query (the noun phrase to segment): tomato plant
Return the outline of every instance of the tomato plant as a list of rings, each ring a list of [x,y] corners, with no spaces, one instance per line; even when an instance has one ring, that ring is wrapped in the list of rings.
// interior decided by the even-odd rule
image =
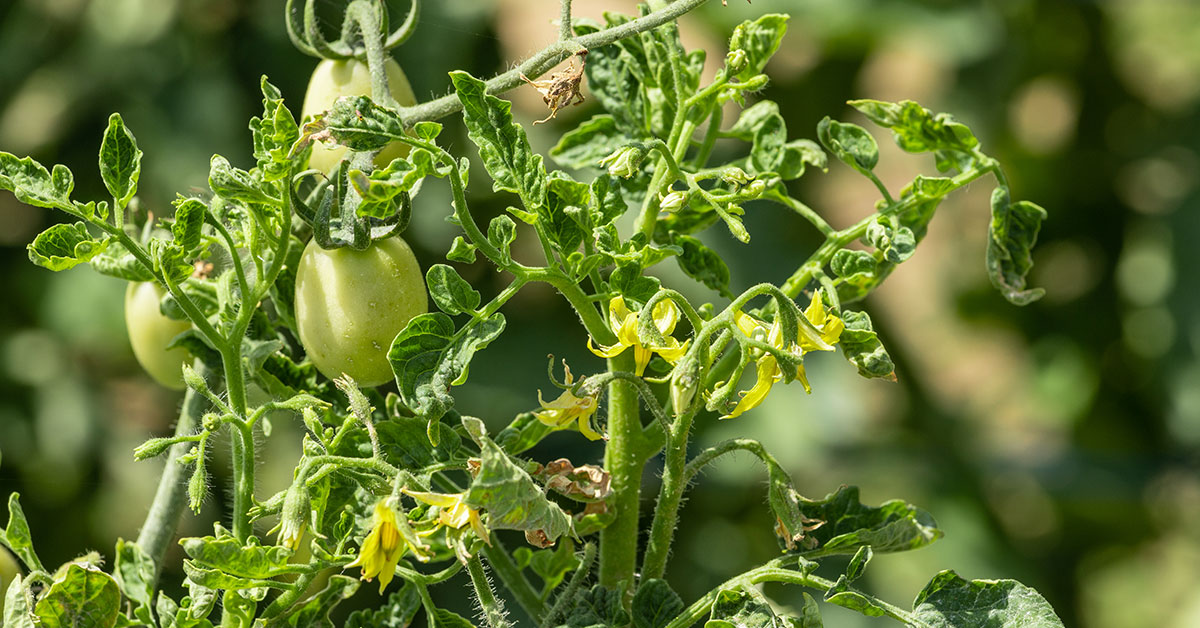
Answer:
[[[387,354],[393,340],[412,318],[427,311],[428,305],[423,275],[410,248],[400,237],[391,237],[371,244],[366,250],[358,251],[348,248],[324,250],[311,240],[305,248],[297,268],[295,306],[299,338],[309,359],[323,374],[332,379],[347,373],[361,385],[374,386],[392,380],[394,376]]]
[[[131,282],[127,288],[125,298],[125,319],[131,347],[138,362],[153,379],[164,386],[173,389],[183,389],[182,366],[190,361],[190,354],[181,347],[167,348],[174,338],[192,327],[190,320],[174,320],[161,313],[160,304],[166,292],[162,287],[152,282]]]
[[[875,553],[913,551],[944,535],[928,512],[900,500],[867,506],[852,486],[810,499],[762,442],[736,437],[700,450],[692,436],[702,422],[756,420],[763,400],[794,380],[807,391],[824,384],[805,365],[838,354],[863,378],[894,381],[896,368],[869,315],[855,306],[914,254],[944,198],[966,186],[994,179],[984,264],[998,292],[1018,306],[1042,296],[1026,282],[1044,209],[1015,197],[1003,170],[966,125],[914,102],[854,101],[849,104],[908,152],[930,157],[932,171],[895,190],[876,175],[880,147],[867,127],[826,117],[815,124],[815,140],[793,137],[776,103],[757,95],[769,80],[764,70],[785,39],[789,16],[769,13],[740,23],[707,74],[705,51],[685,49],[674,20],[704,0],[655,0],[636,18],[607,13],[603,23],[573,19],[570,0],[562,0],[560,38],[514,69],[485,81],[463,71],[450,71],[450,95],[417,105],[388,53],[415,28],[418,2],[394,32],[382,0],[350,1],[340,39],[329,41],[315,22],[316,0],[288,0],[285,10],[289,34],[300,51],[321,58],[299,122],[271,82],[262,80],[263,111],[250,122],[254,164],[245,171],[219,155],[211,160],[208,194],[176,199],[173,217],[132,225],[142,154],[120,115],[111,116],[100,147],[100,174],[112,200],[77,201],[71,170],[0,152],[0,186],[27,204],[63,211],[77,222],[54,225],[27,247],[34,263],[55,271],[82,264],[131,282],[126,302],[135,351],[152,375],[171,384],[180,370],[187,389],[174,434],[151,438],[134,451],[135,458],[168,457],[159,491],[136,541],[117,541],[111,577],[93,556],[52,571],[42,564],[16,494],[9,498],[10,520],[0,538],[29,567],[29,578],[9,587],[6,626],[61,625],[64,614],[94,626],[211,626],[219,597],[221,626],[331,625],[330,613],[369,579],[396,590],[378,610],[356,612],[347,626],[408,625],[422,608],[430,626],[472,626],[471,621],[439,606],[429,591],[465,570],[479,615],[491,628],[513,625],[506,601],[515,601],[529,624],[553,628],[685,628],[708,618],[708,626],[821,626],[821,607],[807,592],[796,610],[781,610],[758,586],[769,581],[816,591],[824,602],[916,626],[1062,626],[1039,593],[1013,580],[967,580],[948,570],[935,575],[909,609],[888,603],[857,584]],[[668,582],[668,565],[687,491],[709,463],[733,452],[748,452],[765,468],[767,522],[781,552],[687,604]],[[528,411],[483,419],[456,409],[456,387],[467,385],[472,359],[507,330],[510,301],[531,283],[546,284],[567,302],[582,327],[574,342],[595,354],[546,373],[558,396],[527,390]],[[821,241],[782,283],[752,282],[738,292],[726,262],[708,243],[750,244],[746,208],[777,204]],[[431,264],[425,276],[401,234],[409,224],[414,194],[433,185],[446,185],[452,202],[436,208],[460,233],[437,247],[452,264],[487,264],[509,283],[486,297],[450,264]],[[535,152],[502,92],[526,84],[539,92],[552,112],[579,101],[584,80],[603,110],[564,134],[547,158]],[[792,181],[833,167],[862,175],[880,194],[867,216],[840,229],[793,195]],[[184,586],[158,586],[186,504],[200,516],[216,462],[230,464],[232,503],[211,535],[182,538]],[[255,482],[258,449],[276,413],[296,414],[305,429],[288,487],[267,496]],[[505,210],[481,225],[467,187],[471,159],[451,152],[438,119],[458,113]],[[554,433],[603,445],[602,461],[534,460],[535,447]],[[699,285],[676,289],[658,267],[670,260]],[[179,341],[196,356],[194,368],[164,346],[183,330]],[[189,323],[168,321],[158,310],[165,294]],[[212,258],[214,272],[191,278],[196,260]],[[212,457],[212,447],[229,443],[229,457]],[[484,562],[508,594],[497,596]],[[570,58],[570,69],[540,77]]]

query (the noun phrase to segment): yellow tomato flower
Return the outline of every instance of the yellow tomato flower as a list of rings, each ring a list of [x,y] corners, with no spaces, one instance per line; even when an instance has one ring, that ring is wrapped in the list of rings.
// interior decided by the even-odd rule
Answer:
[[[467,505],[464,500],[466,493],[447,494],[413,491],[402,489],[405,494],[419,501],[439,508],[438,520],[441,525],[457,530],[469,525],[479,538],[490,546],[490,536],[487,529],[482,522],[478,511]]]
[[[680,316],[679,308],[671,300],[663,300],[655,305],[652,313],[655,325],[666,340],[666,346],[654,347],[643,345],[637,335],[638,314],[629,310],[620,294],[610,300],[608,317],[610,325],[618,337],[618,342],[613,345],[596,348],[589,337],[588,343],[589,349],[599,357],[609,358],[617,356],[632,346],[634,351],[637,376],[642,376],[653,354],[657,353],[672,365],[685,354],[688,342],[682,343],[670,336]]]
[[[558,398],[551,402],[546,403],[539,389],[538,400],[543,409],[534,413],[537,419],[544,424],[560,430],[569,427],[572,422],[578,422],[578,428],[581,433],[590,440],[598,440],[604,437],[591,427],[591,417],[595,414],[598,404],[595,396],[577,396],[569,389],[563,391]],[[564,365],[566,385],[570,386],[574,380],[569,368]]]
[[[844,328],[844,322],[826,309],[820,290],[814,295],[804,315],[811,327],[801,322],[798,330],[799,348],[802,353],[819,350],[828,351],[839,341]],[[749,391],[745,391],[734,409],[721,419],[733,418],[761,404],[774,384],[783,378],[783,372],[774,356],[765,352],[756,362],[756,383]],[[735,315],[735,323],[746,336],[759,339],[780,350],[785,350],[779,318],[768,328],[765,323],[738,311]],[[803,365],[799,365],[793,379],[799,380],[807,393],[812,393]]]
[[[379,577],[381,594],[394,576],[397,563],[411,545],[416,557],[423,562],[429,558],[421,553],[422,548],[407,526],[398,522],[396,513],[391,504],[391,498],[385,498],[375,505],[373,527],[362,544],[358,557],[345,567],[362,567],[362,579],[368,581],[377,576]],[[402,534],[401,525],[405,527],[408,535]]]

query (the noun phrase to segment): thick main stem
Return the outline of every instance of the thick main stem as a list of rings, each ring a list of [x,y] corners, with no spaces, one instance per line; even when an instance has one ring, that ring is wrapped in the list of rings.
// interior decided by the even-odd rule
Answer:
[[[639,398],[636,389],[629,383],[617,380],[610,383],[608,399],[608,441],[605,453],[605,468],[610,472],[612,493],[607,505],[615,511],[616,519],[600,533],[599,579],[602,585],[612,588],[623,581],[632,586],[638,554],[638,532],[641,478],[644,460],[640,457],[642,425],[639,414]],[[633,350],[629,350],[609,360],[609,372],[632,372],[634,368]]]
[[[152,559],[155,567],[154,581],[161,570],[162,559],[175,534],[183,511],[187,504],[186,485],[186,467],[177,463],[178,458],[187,453],[193,444],[189,442],[175,444],[169,451],[156,493],[136,542],[139,547]],[[194,432],[206,407],[205,398],[189,388],[185,396],[175,431],[176,436],[188,435]],[[206,375],[207,370],[202,364],[196,363],[196,372],[202,376]]]

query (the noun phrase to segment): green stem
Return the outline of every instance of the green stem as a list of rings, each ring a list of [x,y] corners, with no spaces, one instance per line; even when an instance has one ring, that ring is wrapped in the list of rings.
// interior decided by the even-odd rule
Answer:
[[[248,514],[253,504],[255,473],[255,451],[252,427],[242,422],[236,421],[230,424],[234,426],[232,438],[234,457],[234,478],[233,535],[244,543],[252,533],[252,526]],[[240,368],[237,369],[240,377]]]
[[[607,504],[615,511],[615,521],[600,532],[599,581],[603,586],[614,588],[623,581],[632,588],[638,553],[640,490],[644,459],[640,456],[642,427],[639,412],[639,397],[636,388],[627,382],[617,380],[610,383],[607,430],[609,438],[605,451],[605,468],[610,472],[612,493]],[[635,366],[633,352],[629,350],[608,360],[610,372],[632,372]]]
[[[156,493],[138,536],[136,543],[153,561],[156,570],[150,584],[153,586],[161,569],[162,561],[168,547],[173,539],[187,501],[186,482],[188,468],[176,462],[179,457],[187,453],[193,445],[185,442],[174,445],[169,451]],[[175,432],[176,436],[191,434],[196,428],[205,409],[204,397],[189,389],[185,395]],[[198,361],[195,369],[203,376],[208,370]]]
[[[482,553],[492,567],[496,575],[530,618],[535,622],[545,615],[546,610],[544,603],[524,574],[512,559],[504,545],[492,534],[491,545],[483,548]]]
[[[656,505],[645,556],[642,565],[642,578],[660,578],[664,575],[678,517],[678,512],[688,481],[685,471],[685,465],[687,457],[687,446],[694,413],[688,413],[679,417],[668,434],[662,482]]]
[[[372,84],[372,100],[390,109],[398,109],[399,103],[391,96],[386,70],[387,53],[384,47],[384,41],[387,36],[380,28],[379,10],[385,10],[382,3],[353,2],[347,10],[358,23],[366,51],[367,62]]]
[[[596,555],[595,543],[589,542],[584,546],[584,554],[578,567],[567,585],[559,594],[553,606],[546,615],[542,623],[542,628],[552,628],[566,610],[568,605],[573,602],[576,592],[587,578],[589,574]]]
[[[508,628],[512,626],[506,617],[506,613],[500,601],[495,597],[478,555],[469,558],[466,565],[480,606],[491,628]]]
[[[573,35],[571,10],[572,0],[560,0],[561,4],[560,25],[560,40],[565,41],[570,39]]]

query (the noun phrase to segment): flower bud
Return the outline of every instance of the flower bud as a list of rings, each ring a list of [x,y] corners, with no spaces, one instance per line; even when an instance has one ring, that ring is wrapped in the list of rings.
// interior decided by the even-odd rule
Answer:
[[[753,92],[761,89],[765,87],[769,81],[769,77],[764,74],[758,74],[741,84],[743,91]]]
[[[606,166],[610,175],[628,178],[638,173],[642,162],[645,156],[645,151],[636,146],[625,146],[613,152],[599,162],[601,166]]]
[[[731,167],[724,170],[721,176],[724,182],[735,185],[745,185],[755,178],[748,174],[742,169],[738,167]]]
[[[688,203],[689,193],[686,191],[673,191],[660,199],[660,206],[661,210],[670,212],[678,210]]]
[[[683,415],[691,405],[699,386],[699,365],[695,358],[690,358],[676,365],[672,374],[670,386],[670,396],[673,410],[676,416]]]
[[[148,440],[134,450],[134,456],[135,460],[140,461],[158,456],[165,452],[174,442],[174,439],[168,438],[153,438]]]
[[[749,184],[746,189],[746,193],[755,197],[761,196],[766,190],[766,183],[760,179],[756,179]]]
[[[726,67],[733,73],[737,73],[744,69],[748,60],[747,53],[742,49],[738,49],[729,52],[726,57],[725,62]]]
[[[310,512],[309,497],[304,478],[300,478],[298,482],[292,485],[285,495],[280,518],[280,530],[277,543],[282,546],[293,550],[297,549],[306,529]]]

